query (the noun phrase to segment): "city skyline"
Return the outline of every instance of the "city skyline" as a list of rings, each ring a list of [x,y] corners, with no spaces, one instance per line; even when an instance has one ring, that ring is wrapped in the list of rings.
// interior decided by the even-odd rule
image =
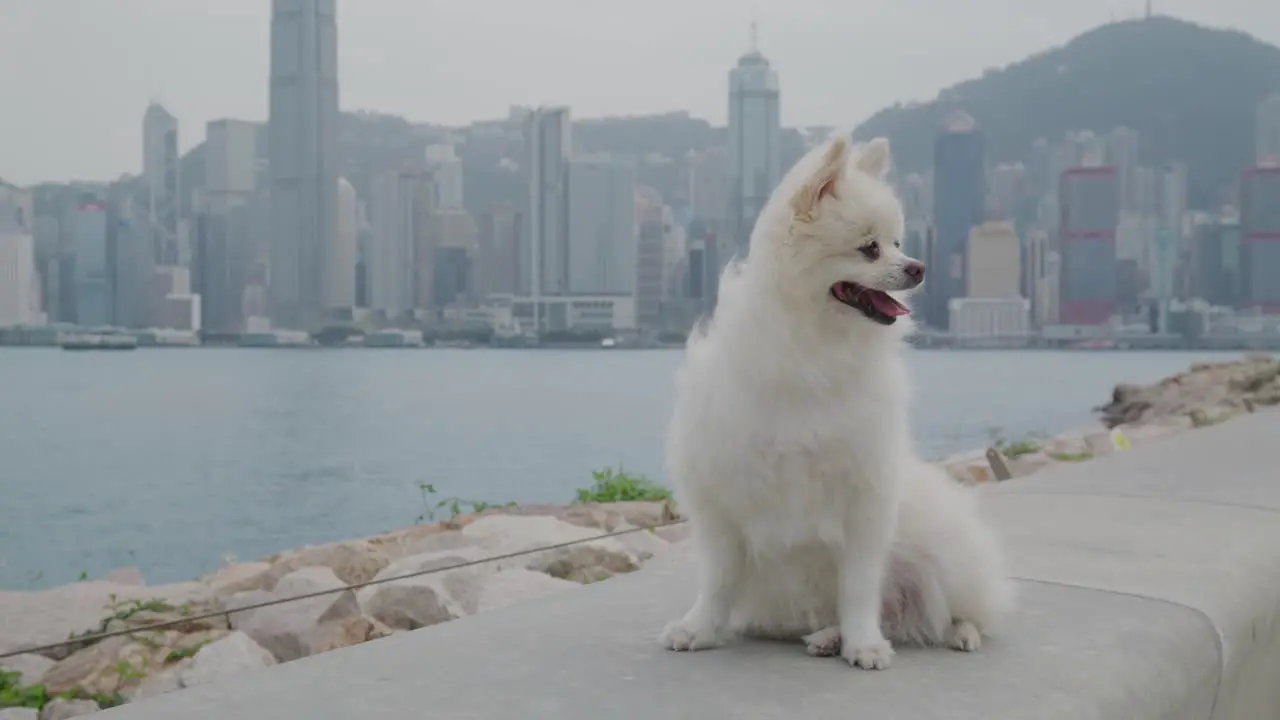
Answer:
[[[339,62],[344,108],[374,110],[447,126],[504,116],[509,105],[563,104],[574,108],[575,117],[654,113],[679,108],[723,126],[726,120],[723,92],[725,59],[741,54],[752,18],[751,7],[728,0],[705,0],[695,9],[661,0],[634,13],[626,7],[601,11],[558,0],[533,17],[524,6],[432,6],[381,0],[375,6],[339,3]],[[269,2],[229,0],[213,12],[155,0],[134,0],[125,12],[116,4],[85,5],[75,27],[65,26],[55,9],[40,3],[13,4],[0,11],[0,63],[39,67],[41,72],[0,77],[0,95],[26,99],[0,118],[0,177],[19,185],[65,180],[104,181],[139,172],[138,110],[154,100],[175,114],[181,127],[193,130],[222,117],[266,120],[267,94],[260,79],[268,70]],[[1011,7],[941,11],[903,4],[845,9],[810,0],[784,6],[776,1],[759,3],[760,47],[789,82],[782,125],[852,124],[895,102],[929,98],[943,87],[1062,43],[1093,26],[1142,13],[1141,1],[1091,0],[1071,4],[1040,2]],[[1194,0],[1163,0],[1154,9],[1191,21],[1258,32],[1264,41],[1280,43],[1280,10],[1240,0],[1199,8]],[[57,62],[64,49],[68,57],[95,56],[95,74],[113,79],[112,93],[83,93],[83,65]],[[876,75],[860,74],[857,92],[831,93],[826,86],[833,66],[874,66]],[[203,139],[198,131],[180,132],[180,148],[184,153]],[[653,55],[646,34],[662,36],[662,55]],[[94,126],[85,128],[85,102],[94,105]],[[468,82],[457,82],[457,67],[466,67]],[[187,26],[198,21],[202,33],[193,35]]]
[[[151,101],[142,116],[142,177],[101,187],[62,185],[9,193],[7,224],[18,227],[4,266],[41,293],[40,305],[28,305],[28,290],[6,298],[5,313],[22,326],[47,320],[86,327],[179,330],[194,335],[295,338],[354,323],[396,332],[473,331],[520,339],[560,332],[637,332],[646,338],[685,332],[698,314],[714,310],[716,272],[731,256],[746,257],[754,219],[787,168],[832,129],[782,129],[781,114],[790,85],[761,48],[754,20],[743,52],[727,73],[728,126],[718,134],[686,113],[622,121],[627,140],[591,138],[607,123],[575,123],[569,105],[509,106],[507,118],[452,130],[372,113],[340,116],[338,0],[272,0],[268,121],[218,120],[205,124],[204,152],[179,160],[184,127],[167,107]],[[1280,96],[1273,93],[1242,114],[1256,129],[1256,168],[1219,185],[1218,205],[1190,205],[1189,181],[1198,177],[1180,157],[1144,158],[1139,146],[1162,131],[1139,119],[1095,121],[992,159],[986,128],[966,111],[954,110],[938,125],[928,169],[904,164],[889,180],[904,197],[909,246],[935,271],[918,305],[923,326],[967,341],[1022,342],[1034,332],[1075,337],[1143,327],[1153,341],[1195,332],[1176,301],[1218,298],[1230,312],[1280,310],[1280,292],[1268,273],[1240,274],[1246,261],[1274,267],[1276,219],[1264,211],[1276,188]],[[1064,67],[1089,68],[1091,38],[1110,35],[1128,48],[1143,34],[1181,28],[1261,49],[1253,40],[1152,15],[1149,3],[1143,20],[1108,26],[1037,62],[1046,82]],[[674,146],[633,126],[655,123],[693,125],[695,137]],[[513,205],[510,235],[484,216]],[[997,130],[1000,116],[973,109]]]

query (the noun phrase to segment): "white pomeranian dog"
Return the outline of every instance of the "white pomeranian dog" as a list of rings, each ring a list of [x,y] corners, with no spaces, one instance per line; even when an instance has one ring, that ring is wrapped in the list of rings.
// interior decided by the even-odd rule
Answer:
[[[660,641],[671,650],[696,650],[718,645],[733,634],[804,640],[811,655],[842,655],[852,665],[870,670],[888,667],[894,652],[890,640],[976,651],[982,635],[1013,600],[1000,542],[980,518],[973,493],[915,455],[908,425],[909,386],[903,351],[911,326],[904,300],[924,280],[925,266],[899,249],[905,226],[901,205],[884,179],[890,165],[889,142],[880,138],[860,147],[839,136],[809,152],[783,179],[756,221],[748,259],[724,270],[715,314],[705,328],[692,334],[677,381],[677,398],[667,440],[668,476],[674,479],[681,508],[690,517],[698,567],[697,597],[690,611],[664,629]]]

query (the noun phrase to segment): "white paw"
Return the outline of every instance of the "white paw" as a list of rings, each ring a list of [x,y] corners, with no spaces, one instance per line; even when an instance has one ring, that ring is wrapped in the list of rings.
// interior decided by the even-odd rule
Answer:
[[[966,620],[956,620],[951,626],[948,633],[947,644],[951,649],[966,652],[973,652],[979,649],[981,645],[981,635],[978,629],[970,622]]]
[[[845,644],[841,653],[847,662],[852,666],[868,670],[882,670],[888,668],[894,653],[891,644],[884,639],[859,646]]]
[[[675,651],[693,651],[711,648],[720,644],[720,640],[714,627],[695,627],[685,619],[670,622],[660,636],[660,641],[667,649]]]
[[[831,626],[808,635],[803,638],[808,654],[817,657],[831,657],[839,654],[841,647],[841,636],[838,626]]]

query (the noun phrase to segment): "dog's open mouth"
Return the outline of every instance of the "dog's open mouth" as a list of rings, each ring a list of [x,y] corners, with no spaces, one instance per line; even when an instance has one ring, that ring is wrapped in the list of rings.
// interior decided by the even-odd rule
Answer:
[[[851,282],[843,281],[830,287],[830,294],[838,301],[861,312],[870,319],[883,325],[892,325],[898,316],[909,314],[909,309],[883,291],[871,289]]]

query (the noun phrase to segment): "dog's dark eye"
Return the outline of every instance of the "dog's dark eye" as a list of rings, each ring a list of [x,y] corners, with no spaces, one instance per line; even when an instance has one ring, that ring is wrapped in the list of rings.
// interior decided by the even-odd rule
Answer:
[[[873,261],[877,260],[880,255],[879,243],[874,241],[860,247],[859,250],[868,260]]]

